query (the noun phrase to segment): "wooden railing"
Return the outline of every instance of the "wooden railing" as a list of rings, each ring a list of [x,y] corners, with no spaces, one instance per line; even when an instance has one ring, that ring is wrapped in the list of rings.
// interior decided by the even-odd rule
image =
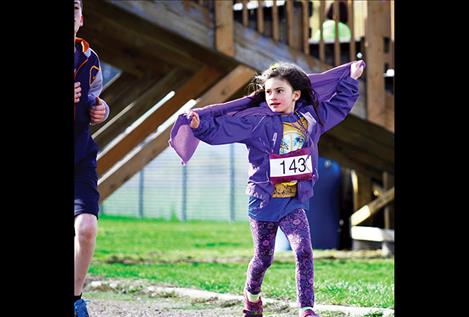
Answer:
[[[187,3],[192,2],[204,7],[213,13],[216,30],[216,49],[233,57],[233,26],[234,20],[277,42],[281,42],[294,49],[316,58],[324,64],[335,66],[362,58],[367,62],[367,68],[362,78],[365,80],[367,119],[394,132],[394,101],[393,97],[394,87],[393,77],[385,77],[384,73],[389,69],[394,70],[394,0],[372,1],[338,0],[260,0],[256,1],[250,0],[215,1],[211,0],[183,0]],[[340,38],[340,31],[345,29],[350,34],[345,38]],[[334,33],[333,39],[324,37]]]

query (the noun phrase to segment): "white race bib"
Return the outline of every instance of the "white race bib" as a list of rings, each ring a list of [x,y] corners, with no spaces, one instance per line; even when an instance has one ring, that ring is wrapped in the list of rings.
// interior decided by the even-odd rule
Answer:
[[[271,154],[269,158],[270,164],[270,178],[272,183],[276,183],[287,182],[295,180],[308,180],[312,179],[312,173],[313,169],[311,156],[309,151],[305,148],[301,149],[284,154]]]

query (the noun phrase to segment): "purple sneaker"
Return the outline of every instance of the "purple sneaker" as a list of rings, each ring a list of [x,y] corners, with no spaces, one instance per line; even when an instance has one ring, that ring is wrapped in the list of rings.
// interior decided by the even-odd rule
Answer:
[[[262,317],[263,315],[263,306],[261,298],[260,297],[258,302],[250,302],[245,293],[244,298],[244,310],[243,308],[244,317]]]
[[[312,309],[308,309],[306,310],[301,313],[300,313],[299,317],[320,317],[320,315],[315,313]]]

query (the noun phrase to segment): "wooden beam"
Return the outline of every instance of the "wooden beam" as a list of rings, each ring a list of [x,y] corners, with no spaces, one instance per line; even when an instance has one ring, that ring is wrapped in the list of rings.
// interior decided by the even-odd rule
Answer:
[[[101,9],[111,19],[118,20],[116,14],[127,18],[116,22],[137,32],[141,37],[172,51],[172,57],[181,61],[192,59],[191,65],[195,65],[198,69],[203,64],[208,64],[221,69],[227,70],[232,68],[235,64],[231,59],[216,51],[215,44],[215,27],[212,13],[205,8],[191,3],[190,9],[184,9],[182,1],[129,1],[111,0],[106,2],[107,6]],[[177,56],[181,54],[185,56],[181,59]],[[103,0],[94,0],[99,3]]]
[[[367,104],[367,116],[370,121],[382,126],[386,126],[386,111],[384,77],[384,22],[386,18],[384,15],[384,3],[381,1],[368,1],[367,6],[366,33],[365,42],[367,61],[366,74],[367,96],[366,100]]]
[[[285,3],[284,7],[285,5],[287,24],[287,45],[293,48],[297,49],[299,48],[295,47],[295,42],[294,23],[293,0],[286,0]]]
[[[389,162],[390,165],[394,165],[395,152],[394,149],[394,135],[390,133],[380,133],[381,139],[371,135],[373,129],[364,129],[362,126],[368,127],[364,124],[361,125],[357,124],[367,122],[357,117],[353,117],[349,115],[345,120],[325,134],[335,138],[342,142],[350,144],[364,152],[365,154],[374,156],[379,159],[385,162]]]
[[[215,16],[216,20],[215,37],[215,45],[217,50],[229,56],[234,56],[234,47],[233,43],[234,39],[234,21],[232,3],[231,1],[215,1]]]
[[[185,83],[181,88],[176,91],[175,96],[164,104],[156,111],[150,115],[134,129],[131,131],[115,144],[102,151],[98,157],[98,174],[102,175],[140,143],[186,102],[193,97],[203,92],[214,83],[218,80],[222,73],[218,69],[207,66],[205,66]]]
[[[106,101],[110,108],[110,112],[108,118],[104,123],[104,125],[92,126],[91,128],[91,132],[94,138],[96,138],[95,132],[103,129],[105,125],[117,115],[129,104],[142,93],[153,80],[152,76],[147,76],[140,79],[129,73],[122,73],[110,86],[104,89],[100,97]]]
[[[393,205],[389,205],[385,207],[384,212],[384,228],[389,229],[395,228],[394,227],[394,207]],[[387,190],[394,187],[394,175],[386,172],[384,172],[383,175],[383,185],[385,190]]]
[[[373,178],[378,178],[382,176],[382,171],[380,168],[373,164],[375,161],[374,157],[359,157],[354,154],[360,154],[360,150],[351,148],[350,144],[344,143],[337,140],[326,135],[323,135],[319,143],[319,151],[320,155],[336,161],[340,164],[349,168],[359,171],[368,177]],[[378,162],[383,165],[383,162]]]
[[[103,8],[99,5],[100,1],[93,2],[87,7],[86,23],[82,30],[85,38],[93,39],[92,43],[104,60],[112,60],[114,65],[129,72],[132,67],[136,68],[138,72],[145,73],[151,70],[153,73],[164,73],[170,70],[172,65],[185,68],[194,71],[200,67],[201,62],[183,51],[175,47],[160,42],[162,37],[156,29],[149,24],[145,26],[140,26],[141,22],[139,23],[135,22],[135,17],[109,5]],[[144,32],[138,28],[145,28]],[[117,16],[108,16],[112,13]],[[114,10],[107,11],[109,7]]]
[[[139,171],[159,154],[168,146],[168,142],[172,126],[169,126],[157,136],[141,147],[133,156],[116,168],[113,169],[103,176],[99,181],[100,202],[108,197],[118,188]],[[255,75],[255,71],[240,64],[226,76],[206,92],[203,96],[199,98],[195,107],[198,107],[226,101],[232,96],[233,92],[237,91],[249,83],[253,75]]]
[[[334,65],[337,66],[341,64],[341,52],[339,34],[339,25],[340,17],[339,4],[338,0],[334,0],[333,3],[333,18],[335,22],[335,30],[334,51]]]
[[[257,3],[258,3],[257,12],[257,31],[261,34],[265,33],[264,32],[264,23],[263,6],[263,2],[262,0],[258,0]]]
[[[323,26],[325,19],[325,0],[320,0],[319,13],[319,22],[320,32],[319,51],[319,58],[322,63],[325,63],[325,45],[323,31],[324,30]]]
[[[351,219],[351,226],[355,226],[361,223],[370,217],[383,207],[385,206],[394,200],[394,186],[388,190],[376,199],[361,208],[352,214]]]
[[[213,33],[214,27],[210,17],[206,19],[202,18],[203,14],[201,8],[192,5],[187,17],[175,12],[184,12],[181,1],[163,1],[159,2],[139,1],[118,1],[112,0],[109,5],[114,6],[148,22],[160,29],[166,30],[183,38],[195,48],[200,47],[205,48],[204,54],[194,55],[200,60],[210,65],[219,60],[228,63],[229,58],[220,53],[218,58],[206,54],[210,51],[216,52],[213,39]],[[235,22],[234,49],[235,53],[233,57],[236,62],[250,67],[258,71],[263,71],[273,63],[284,60],[294,63],[301,67],[307,72],[319,72],[327,70],[332,66],[322,63],[316,59],[297,50],[291,48],[284,44],[262,36],[254,30],[244,27],[241,23]],[[188,35],[187,29],[190,29],[193,36]],[[204,60],[201,55],[207,55]]]
[[[242,0],[242,6],[243,4],[242,11],[242,22],[243,26],[248,27],[249,23],[248,12],[247,3],[248,5],[248,0]]]
[[[134,88],[140,92],[134,99],[127,103],[127,106],[116,116],[109,120],[103,128],[93,135],[98,146],[102,149],[122,133],[139,118],[143,115],[160,100],[171,91],[174,90],[182,84],[189,74],[182,69],[175,68],[164,77],[164,78],[154,81],[144,90],[140,90],[138,86]]]
[[[303,0],[301,1],[302,7],[302,41],[303,53],[308,54],[309,54],[310,51],[309,46],[309,32],[310,24],[308,12],[308,0]]]
[[[352,239],[357,240],[371,241],[380,242],[394,242],[394,230],[384,229],[374,227],[356,226],[352,226],[351,229],[351,235]]]
[[[356,52],[355,33],[354,12],[354,0],[348,0],[348,23],[351,33],[350,49],[349,50],[350,55],[349,57],[351,62],[357,59],[356,56]]]
[[[272,28],[273,40],[277,42],[278,42],[280,38],[279,29],[279,18],[278,11],[277,0],[273,0],[272,9]]]
[[[128,81],[123,80],[123,82],[116,87],[122,89],[120,94],[108,101],[103,95],[103,97],[109,105],[110,111],[109,118],[101,125],[99,125],[97,129],[92,129],[92,136],[100,148],[103,148],[110,140],[105,141],[101,139],[106,132],[107,128],[122,114],[125,109],[149,88],[160,80],[160,77],[155,75],[146,75],[146,76],[135,81]],[[124,84],[127,82],[129,84],[124,86],[120,85]]]

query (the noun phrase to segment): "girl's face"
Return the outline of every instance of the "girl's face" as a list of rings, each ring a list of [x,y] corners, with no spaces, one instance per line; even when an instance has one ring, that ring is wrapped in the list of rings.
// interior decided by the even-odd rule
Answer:
[[[286,80],[276,77],[268,79],[265,83],[265,98],[268,105],[270,109],[274,112],[278,112],[288,114],[292,113],[294,111],[295,103],[301,96],[301,90],[295,90],[294,92],[292,86]]]

